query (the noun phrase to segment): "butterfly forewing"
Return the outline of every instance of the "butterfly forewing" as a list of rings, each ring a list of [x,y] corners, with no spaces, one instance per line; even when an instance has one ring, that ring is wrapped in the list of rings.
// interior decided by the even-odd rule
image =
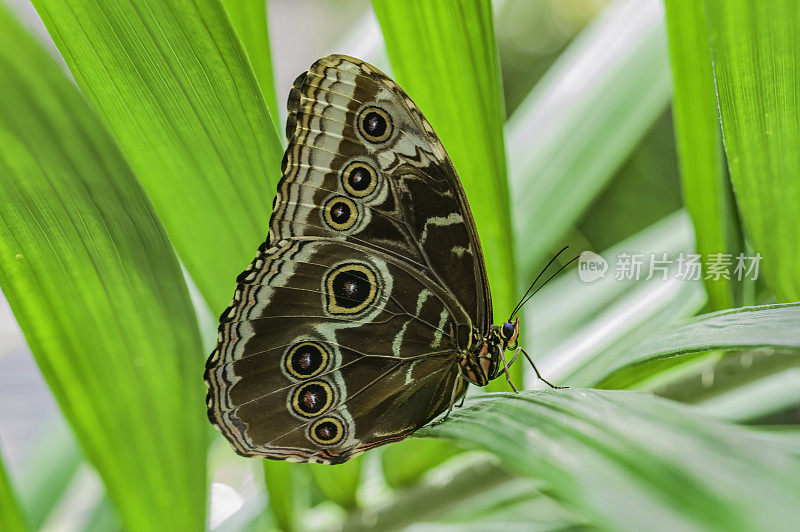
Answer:
[[[282,178],[270,228],[284,238],[291,235],[314,235],[353,239],[411,261],[444,286],[467,311],[476,325],[483,326],[491,322],[491,305],[481,251],[467,201],[454,169],[441,143],[420,111],[398,85],[370,65],[346,56],[330,56],[317,61],[296,83],[289,100],[289,142],[284,159]],[[386,121],[383,137],[373,137],[363,125],[370,117]],[[353,179],[376,181],[366,196],[354,196]],[[337,219],[338,207],[351,211]]]
[[[209,417],[240,454],[286,460],[339,463],[377,445],[401,439],[443,412],[464,391],[456,361],[473,327],[484,328],[491,319],[491,305],[480,248],[463,190],[440,141],[415,105],[395,83],[368,64],[342,55],[322,58],[296,80],[289,97],[288,142],[267,240],[249,267],[238,278],[233,302],[221,317],[218,344],[206,365]]]

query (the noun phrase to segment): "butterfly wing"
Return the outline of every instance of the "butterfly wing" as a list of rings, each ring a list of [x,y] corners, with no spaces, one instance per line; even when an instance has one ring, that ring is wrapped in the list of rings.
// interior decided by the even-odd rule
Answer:
[[[219,343],[207,362],[208,416],[240,454],[296,461],[340,463],[376,445],[402,439],[447,409],[465,391],[456,362],[459,349],[467,345],[473,325],[483,329],[491,320],[491,303],[480,246],[464,192],[443,146],[419,110],[396,84],[373,67],[351,57],[331,56],[321,59],[296,80],[289,97],[288,143],[273,209],[269,237],[250,266],[239,276],[234,300],[221,318]]]
[[[286,133],[289,143],[282,164],[283,177],[279,184],[270,227],[272,237],[308,236],[332,236],[359,242],[410,262],[449,291],[479,329],[484,330],[492,323],[491,299],[479,240],[467,199],[451,161],[432,127],[406,93],[393,81],[374,67],[352,57],[333,55],[319,60],[295,81],[289,97]]]
[[[249,268],[239,276],[234,302],[221,318],[219,342],[207,363],[206,380],[209,387],[209,417],[242,455],[337,464],[374,446],[403,438],[447,409],[454,397],[458,371],[453,360],[458,319],[447,309],[443,293],[436,284],[418,276],[403,262],[352,243],[320,238],[297,238],[262,247]]]

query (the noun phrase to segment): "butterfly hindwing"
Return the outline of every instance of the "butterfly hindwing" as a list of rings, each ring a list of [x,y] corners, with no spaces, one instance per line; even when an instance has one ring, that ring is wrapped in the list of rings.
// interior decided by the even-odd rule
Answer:
[[[304,237],[281,241],[268,248],[264,245],[250,267],[239,276],[234,303],[221,319],[219,342],[207,365],[206,378],[209,385],[209,416],[242,454],[309,461],[341,462],[372,444],[410,433],[449,406],[458,372],[450,360],[456,348],[457,321],[445,305],[442,290],[431,282],[413,275],[413,271],[395,258],[368,252],[356,244]],[[320,439],[312,431],[321,418],[330,421],[327,432],[340,431],[341,438]]]

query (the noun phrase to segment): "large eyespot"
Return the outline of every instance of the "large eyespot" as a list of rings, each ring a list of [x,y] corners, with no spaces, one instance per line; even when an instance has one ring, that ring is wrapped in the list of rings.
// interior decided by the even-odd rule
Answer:
[[[353,201],[343,196],[333,196],[325,205],[323,209],[324,220],[328,226],[336,230],[341,231],[347,230],[353,227],[358,217],[358,211],[357,207]]]
[[[313,417],[324,412],[330,407],[334,400],[334,394],[333,390],[329,384],[321,380],[317,380],[303,384],[295,388],[294,392],[291,396],[290,406],[293,412],[305,417]]]
[[[368,141],[375,143],[381,143],[386,141],[392,134],[393,126],[389,114],[381,108],[373,106],[368,106],[361,110],[357,118],[358,129],[362,136]]]
[[[305,341],[292,346],[285,354],[283,360],[283,366],[287,374],[292,377],[299,379],[305,379],[313,377],[323,372],[327,369],[330,358],[329,354],[323,346],[315,342]]]
[[[313,441],[321,445],[333,445],[340,442],[344,438],[345,432],[343,424],[338,418],[331,416],[326,416],[315,421],[309,428],[309,438]]]
[[[361,198],[368,196],[374,191],[377,185],[377,177],[375,172],[372,167],[361,161],[354,161],[346,166],[341,175],[342,184],[346,192],[356,197]]]
[[[378,285],[375,273],[363,264],[345,264],[334,269],[327,275],[324,283],[325,301],[327,311],[332,314],[354,314],[362,311],[376,299]]]

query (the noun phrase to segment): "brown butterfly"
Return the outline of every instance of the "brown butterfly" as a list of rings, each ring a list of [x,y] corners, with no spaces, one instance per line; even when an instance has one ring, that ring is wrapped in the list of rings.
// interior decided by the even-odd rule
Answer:
[[[403,439],[453,406],[466,392],[467,382],[482,386],[508,372],[504,351],[516,347],[519,319],[494,326],[490,293],[481,248],[466,196],[444,147],[423,114],[399,86],[373,66],[347,56],[333,55],[320,59],[295,80],[288,98],[287,142],[267,241],[259,247],[255,260],[238,277],[234,299],[220,319],[218,344],[206,363],[208,417],[241,455],[300,462],[341,463],[376,446]]]

